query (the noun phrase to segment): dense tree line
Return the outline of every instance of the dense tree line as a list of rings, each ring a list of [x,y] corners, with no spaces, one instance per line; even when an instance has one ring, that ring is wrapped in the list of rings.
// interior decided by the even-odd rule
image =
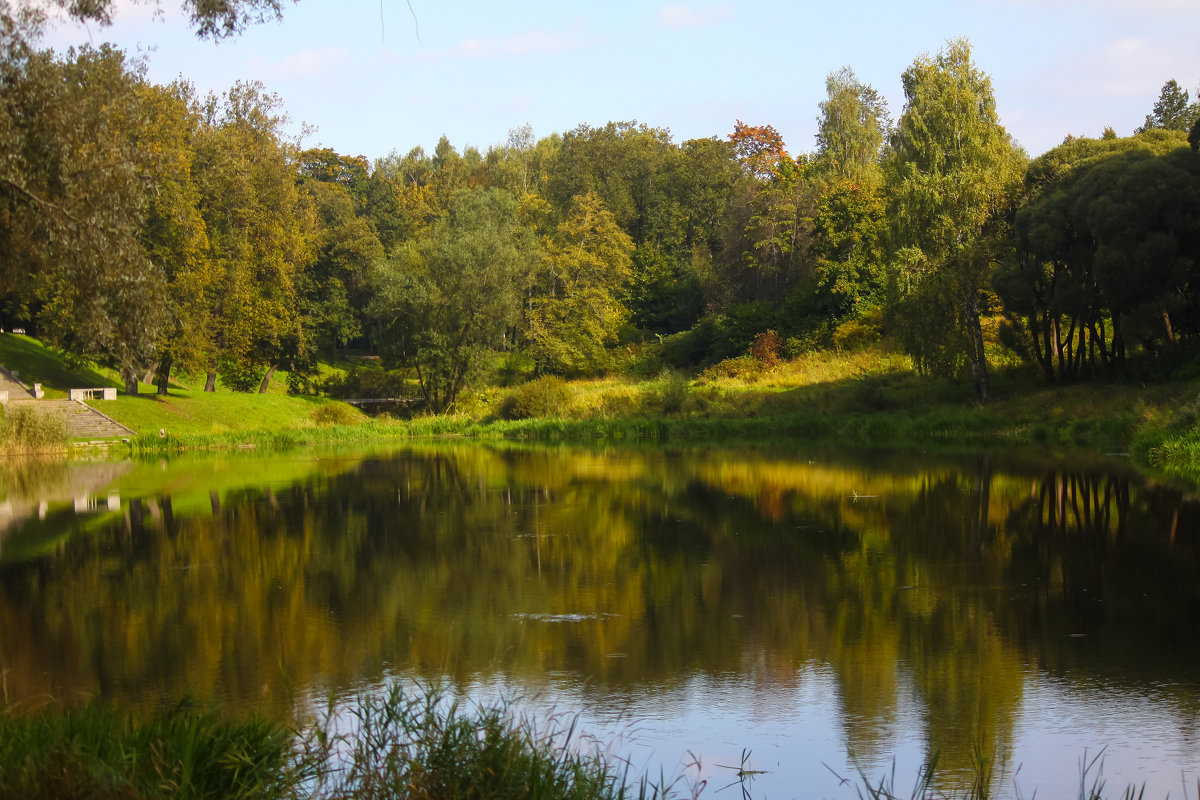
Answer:
[[[1200,109],[1172,79],[1134,137],[1073,138],[1031,162],[1001,126],[991,85],[963,39],[916,59],[902,77],[906,105],[894,122],[882,97],[846,67],[828,76],[813,151],[792,155],[774,127],[737,122],[731,134],[676,143],[665,129],[624,121],[536,138],[528,127],[513,130],[503,146],[459,151],[444,136],[430,155],[419,148],[376,161],[303,146],[285,137],[282,105],[259,84],[238,84],[219,96],[201,97],[186,83],[158,87],[116,50],[90,47],[60,55],[36,50],[21,33],[37,28],[5,5],[0,100],[0,285],[6,322],[25,324],[68,353],[116,365],[131,392],[152,374],[164,393],[173,374],[204,376],[206,388],[265,389],[279,367],[301,383],[321,359],[353,346],[411,371],[432,410],[444,410],[504,352],[545,374],[594,375],[619,366],[618,353],[640,352],[656,363],[686,367],[743,353],[757,335],[774,330],[790,353],[831,345],[848,322],[898,341],[921,372],[964,376],[987,402],[989,351],[1001,344],[1037,363],[1050,381],[1126,372],[1132,357],[1191,352],[1200,323],[1196,257],[1200,250]],[[279,5],[257,3],[227,21],[196,22],[200,32],[218,36]]]

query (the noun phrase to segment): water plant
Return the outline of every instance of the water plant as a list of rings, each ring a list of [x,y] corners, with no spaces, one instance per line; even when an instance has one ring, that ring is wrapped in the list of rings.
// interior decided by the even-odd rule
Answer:
[[[41,413],[26,404],[4,409],[0,418],[0,450],[7,453],[36,453],[61,452],[66,449],[67,439],[66,425],[63,419],[55,414]]]
[[[256,800],[283,797],[292,786],[302,783],[296,769],[300,764],[291,758],[291,736],[285,726],[259,718],[235,720],[196,708],[190,701],[139,720],[108,707],[96,706],[17,713],[12,707],[0,711],[0,800],[31,800],[73,798],[137,800],[158,798]]]
[[[190,699],[142,717],[99,705],[35,710],[0,705],[0,800],[36,800],[71,797],[92,800],[218,800],[430,800],[449,798],[500,800],[698,800],[708,788],[696,755],[679,776],[631,777],[628,765],[599,742],[580,731],[574,716],[535,717],[521,713],[517,701],[471,702],[436,684],[389,683],[344,698],[331,697],[315,705],[297,727],[260,717],[234,718],[199,708]],[[873,779],[861,771],[849,779],[835,773],[848,796],[863,800],[987,800],[999,789],[991,760],[977,756],[972,775],[947,782],[939,781],[935,753],[919,767],[910,791],[898,786],[894,761],[890,772]],[[1102,800],[1106,795],[1102,751],[1079,759],[1079,800]],[[715,765],[732,771],[732,780],[714,791],[714,795],[737,786],[744,800],[752,798],[754,777],[765,773],[751,766],[750,751],[744,749],[738,765]],[[1133,785],[1114,795],[1122,800],[1145,800],[1145,787]],[[1025,800],[1013,774],[1012,796]],[[804,787],[796,787],[795,797],[804,797]]]

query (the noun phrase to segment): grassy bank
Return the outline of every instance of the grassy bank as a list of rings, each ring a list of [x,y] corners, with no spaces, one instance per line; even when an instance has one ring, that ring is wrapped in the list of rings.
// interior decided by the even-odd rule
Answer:
[[[350,800],[384,798],[461,798],[569,800],[605,800],[630,797],[661,798],[678,796],[671,789],[643,781],[627,785],[627,774],[597,746],[576,740],[574,725],[539,724],[518,715],[506,704],[470,706],[435,688],[417,689],[395,685],[385,692],[325,706],[301,729],[261,718],[231,719],[192,708],[189,703],[139,719],[112,709],[95,706],[24,713],[0,707],[0,800],[83,798],[91,800]]]
[[[132,445],[139,452],[241,447],[279,448],[429,436],[452,436],[574,442],[736,442],[825,441],[884,446],[1021,446],[1088,449],[1131,454],[1146,467],[1193,482],[1200,480],[1200,380],[1144,384],[1114,381],[1050,387],[1027,368],[1010,367],[995,372],[992,403],[980,408],[966,383],[915,375],[905,357],[883,345],[857,351],[813,353],[788,361],[761,362],[749,356],[731,359],[694,375],[669,372],[642,379],[619,377],[565,382],[550,377],[510,388],[485,388],[462,395],[454,415],[369,418],[345,404],[326,398],[287,395],[284,375],[275,380],[269,393],[204,392],[186,381],[174,385],[166,398],[146,393],[93,405],[141,434]],[[94,366],[75,373],[59,356],[30,338],[0,334],[0,363],[18,363],[27,382],[42,378],[50,394],[89,382],[117,386],[117,375]]]

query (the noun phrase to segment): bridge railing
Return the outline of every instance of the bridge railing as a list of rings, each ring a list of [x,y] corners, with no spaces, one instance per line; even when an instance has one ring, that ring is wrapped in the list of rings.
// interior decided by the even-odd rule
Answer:
[[[69,399],[73,401],[93,400],[97,399],[106,400],[115,400],[117,395],[117,389],[114,387],[100,387],[94,388],[71,389],[68,391]]]

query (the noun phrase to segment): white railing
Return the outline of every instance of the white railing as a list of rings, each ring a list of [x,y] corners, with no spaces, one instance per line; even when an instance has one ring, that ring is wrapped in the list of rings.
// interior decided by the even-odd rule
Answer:
[[[97,399],[108,400],[115,400],[117,391],[115,387],[104,387],[100,388],[69,389],[69,399],[73,401],[93,400]]]

